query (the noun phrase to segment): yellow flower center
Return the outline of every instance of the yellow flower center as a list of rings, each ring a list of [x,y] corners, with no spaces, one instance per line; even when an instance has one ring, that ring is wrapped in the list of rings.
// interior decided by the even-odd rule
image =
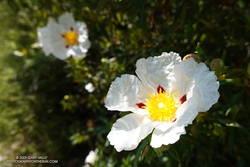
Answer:
[[[159,121],[170,122],[175,120],[175,114],[177,109],[177,105],[173,97],[173,96],[166,92],[159,92],[159,93],[151,95],[149,97],[146,101],[145,106],[146,104],[146,108],[152,120],[157,121]]]
[[[71,45],[76,45],[78,41],[78,33],[74,31],[70,31],[66,32],[63,36],[63,37],[68,45],[73,46]]]

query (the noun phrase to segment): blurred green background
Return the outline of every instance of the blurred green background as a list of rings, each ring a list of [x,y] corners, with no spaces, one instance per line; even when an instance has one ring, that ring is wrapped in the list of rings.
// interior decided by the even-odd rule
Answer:
[[[12,160],[21,155],[44,155],[51,159],[58,159],[60,163],[53,166],[64,167],[81,167],[84,163],[84,159],[90,150],[97,150],[98,158],[93,166],[102,167],[128,167],[132,166],[149,167],[156,166],[177,167],[212,167],[216,166],[239,167],[249,167],[250,159],[250,52],[250,1],[245,0],[112,0],[3,0],[0,3],[0,127],[0,167],[11,166],[6,160]],[[135,63],[138,58],[160,55],[162,51],[176,51],[183,57],[187,54],[194,53],[215,72],[220,82],[220,100],[209,111],[198,115],[193,124],[186,127],[187,134],[182,136],[177,143],[156,149],[149,147],[150,136],[140,144],[136,150],[118,153],[109,144],[106,137],[116,119],[121,117],[121,113],[107,111],[104,105],[104,100],[111,82],[118,76],[124,73],[134,74]],[[92,45],[85,59],[70,59],[62,61],[52,56],[45,56],[41,49],[36,47],[37,37],[37,27],[45,26],[49,17],[56,18],[67,11],[73,13],[76,20],[86,21],[89,31],[89,37]],[[85,88],[86,83],[92,83],[95,89],[91,94]],[[50,166],[47,164],[25,164],[25,166]]]

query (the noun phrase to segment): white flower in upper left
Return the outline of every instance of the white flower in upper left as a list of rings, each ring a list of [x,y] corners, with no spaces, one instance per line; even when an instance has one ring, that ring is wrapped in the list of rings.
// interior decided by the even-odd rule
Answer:
[[[91,44],[88,38],[88,32],[87,27],[85,23],[80,21],[75,21],[72,14],[70,13],[65,13],[58,18],[58,22],[56,22],[53,18],[49,18],[48,24],[44,27],[38,28],[38,37],[39,43],[41,46],[46,55],[52,54],[56,57],[63,60],[71,56],[74,57],[85,57],[86,54]]]

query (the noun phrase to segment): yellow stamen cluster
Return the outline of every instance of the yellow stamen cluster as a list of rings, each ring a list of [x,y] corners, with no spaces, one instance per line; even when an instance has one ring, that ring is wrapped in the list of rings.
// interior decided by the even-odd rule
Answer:
[[[70,31],[66,32],[63,36],[63,37],[68,45],[72,46],[77,44],[78,40],[78,33],[74,31]]]
[[[152,120],[157,121],[159,121],[170,122],[175,120],[175,115],[177,108],[176,103],[173,97],[169,93],[165,92],[159,92],[161,93],[151,95],[149,96],[151,97],[146,100],[146,107]]]

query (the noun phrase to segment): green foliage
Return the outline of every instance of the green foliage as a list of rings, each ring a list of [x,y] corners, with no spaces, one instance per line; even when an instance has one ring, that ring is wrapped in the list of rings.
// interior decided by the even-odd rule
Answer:
[[[0,155],[6,155],[10,160],[17,155],[45,155],[52,159],[59,159],[61,166],[69,167],[82,165],[85,157],[90,150],[98,149],[98,160],[94,166],[120,166],[124,167],[135,166],[203,166],[236,166],[241,167],[249,165],[250,137],[249,109],[250,105],[250,63],[250,2],[242,0],[229,0],[213,1],[199,0],[195,1],[161,0],[55,0],[48,1],[40,0],[9,0],[0,2],[1,17],[0,34],[1,47],[0,73]],[[135,151],[117,153],[113,147],[109,145],[106,136],[115,120],[120,117],[120,113],[107,111],[104,106],[104,100],[111,82],[118,76],[124,73],[134,74],[136,60],[139,58],[159,55],[163,51],[174,51],[180,53],[183,57],[189,53],[194,53],[214,71],[220,81],[220,100],[208,112],[199,114],[193,123],[186,128],[187,134],[182,136],[177,143],[156,149],[149,147],[150,136],[144,140]],[[66,11],[72,12],[77,20],[85,21],[88,27],[90,39],[92,45],[85,59],[70,59],[62,61],[50,56],[45,56],[41,49],[34,47],[37,40],[36,28],[46,25],[48,17],[57,17]],[[87,92],[84,87],[88,83],[92,83],[96,89],[91,93]],[[20,51],[23,56],[18,57],[13,54],[14,49]]]

